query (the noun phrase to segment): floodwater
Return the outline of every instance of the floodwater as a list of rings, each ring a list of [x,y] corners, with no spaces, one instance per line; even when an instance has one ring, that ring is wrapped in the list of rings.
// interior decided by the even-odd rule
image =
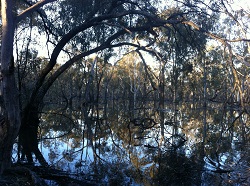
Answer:
[[[247,116],[243,116],[239,121],[235,120],[237,113],[230,117],[223,117],[218,121],[219,111],[207,112],[204,119],[204,112],[190,111],[187,112],[173,111],[171,109],[157,110],[144,109],[132,114],[121,111],[114,113],[105,113],[101,112],[92,114],[88,114],[88,118],[81,120],[77,120],[73,127],[69,127],[68,122],[62,123],[61,128],[53,128],[45,121],[41,123],[41,139],[39,147],[45,158],[51,166],[57,168],[67,171],[77,178],[91,180],[102,185],[204,185],[250,185],[250,156],[249,133],[249,123]]]

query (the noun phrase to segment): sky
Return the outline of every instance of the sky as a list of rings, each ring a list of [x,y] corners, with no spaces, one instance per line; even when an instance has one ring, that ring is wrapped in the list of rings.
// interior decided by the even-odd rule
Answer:
[[[235,10],[242,9],[249,9],[249,15],[250,13],[250,0],[228,0],[228,1],[233,4],[231,4],[233,9]],[[40,43],[38,47],[39,48],[38,51],[38,56],[48,57],[46,56],[48,56],[48,52],[46,46],[46,36],[40,36],[39,41],[40,39]],[[66,61],[67,59],[63,56],[65,55],[61,55],[59,58],[62,63]],[[49,53],[51,54],[53,50],[53,45],[52,47],[49,43]]]
[[[238,9],[244,8],[245,9],[250,9],[250,1],[248,0],[234,0],[233,7],[237,8]]]

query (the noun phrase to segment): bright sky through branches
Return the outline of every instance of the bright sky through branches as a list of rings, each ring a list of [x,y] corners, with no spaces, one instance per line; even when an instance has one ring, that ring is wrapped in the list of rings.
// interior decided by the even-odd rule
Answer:
[[[46,43],[47,39],[45,35],[40,35],[39,42],[39,46],[36,47],[38,51],[38,56],[47,57],[48,57],[48,53],[51,54],[53,50],[53,48],[52,44],[50,44],[46,45]],[[238,10],[243,9],[250,14],[250,4],[249,0],[228,0],[229,4],[234,11]],[[67,56],[61,54],[59,58],[60,62],[64,62],[67,61]],[[169,1],[168,0],[167,4],[171,4],[173,6],[177,5],[179,3],[175,4],[177,2],[175,1],[171,2]],[[165,3],[161,3],[164,4],[167,2],[165,1],[161,1]],[[164,7],[166,6],[162,6],[162,8]],[[229,8],[231,7],[226,6]],[[47,50],[48,48],[49,52]]]

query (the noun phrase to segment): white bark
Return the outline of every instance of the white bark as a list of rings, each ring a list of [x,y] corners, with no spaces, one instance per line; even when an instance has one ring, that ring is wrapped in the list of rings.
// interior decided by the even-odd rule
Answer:
[[[0,173],[2,173],[5,169],[10,167],[11,163],[11,156],[13,144],[18,132],[20,125],[20,119],[19,98],[17,88],[15,83],[14,70],[13,51],[13,47],[14,33],[15,27],[14,18],[12,13],[13,7],[13,1],[9,0],[1,0],[2,25],[2,34],[1,57],[1,72],[2,80],[1,84],[2,88],[2,94],[4,102],[3,106],[5,111],[4,115],[5,119],[0,127],[2,132],[2,136],[0,136]]]
[[[16,85],[14,71],[13,47],[15,26],[17,22],[23,19],[45,4],[56,0],[42,0],[27,9],[17,16],[13,15],[13,0],[1,0],[2,27],[2,34],[1,57],[1,83],[2,95],[4,102],[2,106],[4,111],[4,120],[1,120],[0,125],[0,174],[2,174],[4,170],[11,166],[11,158],[14,141],[18,134],[21,123],[19,103],[19,93]]]

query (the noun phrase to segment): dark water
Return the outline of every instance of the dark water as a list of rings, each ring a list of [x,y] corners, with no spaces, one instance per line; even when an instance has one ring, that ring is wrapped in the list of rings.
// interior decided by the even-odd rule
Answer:
[[[231,116],[225,112],[223,117],[217,109],[207,110],[174,110],[169,108],[164,110],[144,108],[136,110],[132,113],[117,109],[116,112],[112,111],[103,113],[103,108],[97,112],[93,110],[85,115],[85,119],[79,119],[72,125],[66,121],[55,123],[53,126],[45,120],[41,123],[41,139],[40,148],[45,158],[51,166],[70,172],[74,177],[88,179],[104,185],[222,185],[250,185],[250,167],[249,124],[247,116],[242,115],[242,119],[234,120],[238,115],[235,110]]]

